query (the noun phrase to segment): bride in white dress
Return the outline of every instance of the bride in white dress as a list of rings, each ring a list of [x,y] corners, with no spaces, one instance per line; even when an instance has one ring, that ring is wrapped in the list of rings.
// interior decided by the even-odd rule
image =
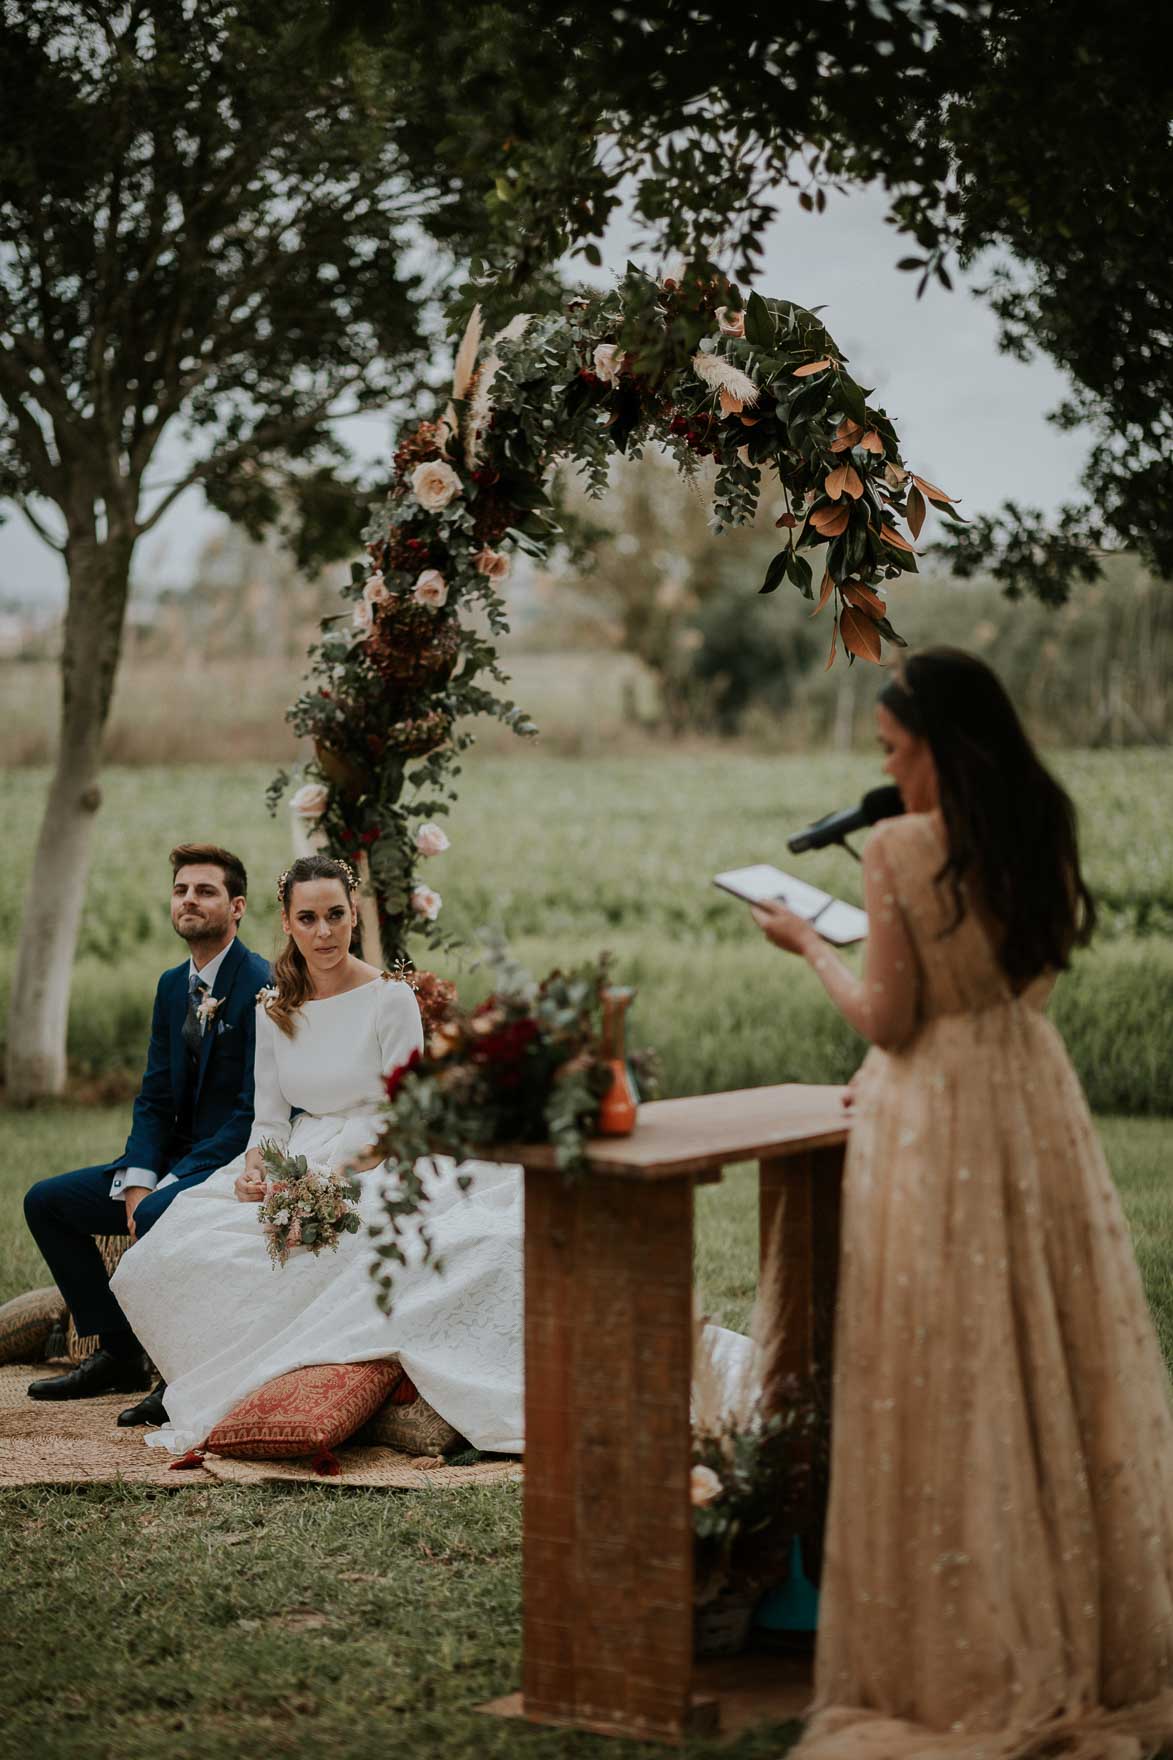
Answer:
[[[523,1194],[520,1168],[481,1163],[437,1162],[429,1176],[428,1224],[443,1273],[422,1262],[418,1241],[406,1247],[408,1263],[396,1271],[392,1314],[379,1310],[370,1269],[374,1250],[364,1229],[317,1256],[298,1248],[281,1269],[270,1262],[256,1206],[265,1191],[259,1145],[268,1138],[318,1164],[360,1169],[362,1220],[379,1224],[387,1169],[373,1152],[384,1077],[423,1045],[419,1010],[412,990],[350,954],[356,915],[353,875],[330,857],[312,856],[296,861],[278,885],[287,945],[274,967],[275,989],[257,1000],[254,1125],[245,1154],[172,1204],[150,1232],[124,1255],[111,1283],[119,1305],[165,1380],[168,1426],[147,1436],[148,1444],[182,1452],[194,1446],[250,1392],[287,1371],[312,1364],[378,1360],[394,1353],[423,1396],[476,1448],[511,1453],[523,1449]],[[473,1176],[467,1194],[457,1186],[457,1174]]]

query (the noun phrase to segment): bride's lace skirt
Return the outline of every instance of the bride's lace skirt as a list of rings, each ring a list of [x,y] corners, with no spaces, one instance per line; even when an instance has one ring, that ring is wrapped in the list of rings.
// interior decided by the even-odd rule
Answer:
[[[337,1251],[296,1251],[282,1268],[271,1263],[254,1204],[239,1202],[232,1188],[245,1162],[242,1156],[172,1203],[149,1233],[125,1254],[111,1286],[129,1322],[167,1382],[168,1427],[147,1440],[179,1452],[202,1442],[213,1425],[253,1389],[294,1368],[311,1364],[375,1360],[396,1352],[422,1395],[473,1444],[482,1449],[514,1453],[523,1447],[523,1194],[521,1169],[482,1162],[456,1165],[439,1157],[427,1174],[430,1196],[428,1224],[443,1273],[421,1263],[418,1243],[408,1241],[408,1266],[397,1270],[392,1315],[378,1309],[371,1272],[375,1249],[365,1229],[343,1237]],[[294,1121],[289,1148],[313,1161],[339,1165],[362,1150],[373,1136],[370,1112],[330,1117],[301,1114]],[[360,1213],[366,1223],[380,1223],[386,1172],[381,1166],[361,1175]],[[469,1193],[459,1190],[457,1173],[474,1177]]]

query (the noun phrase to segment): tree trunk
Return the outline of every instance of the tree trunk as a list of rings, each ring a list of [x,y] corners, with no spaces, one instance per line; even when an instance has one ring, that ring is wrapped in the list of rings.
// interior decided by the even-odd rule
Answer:
[[[72,970],[86,888],[95,815],[101,802],[99,779],[101,748],[121,647],[134,539],[115,535],[103,541],[89,535],[69,541],[66,551],[69,585],[62,665],[61,737],[25,899],[8,1019],[7,1074],[8,1099],[16,1104],[63,1093],[66,1073],[66,1038]]]

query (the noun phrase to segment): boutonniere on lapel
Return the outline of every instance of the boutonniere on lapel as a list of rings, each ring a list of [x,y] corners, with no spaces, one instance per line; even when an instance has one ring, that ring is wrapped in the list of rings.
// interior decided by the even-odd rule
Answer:
[[[200,1025],[201,1033],[206,1034],[214,1024],[217,1013],[224,999],[206,995],[199,1005],[196,1011],[196,1017]]]

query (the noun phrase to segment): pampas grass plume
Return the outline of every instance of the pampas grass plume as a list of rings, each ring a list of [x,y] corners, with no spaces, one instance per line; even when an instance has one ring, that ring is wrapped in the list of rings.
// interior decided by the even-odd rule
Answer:
[[[703,383],[715,392],[723,389],[747,406],[756,405],[759,395],[759,389],[751,378],[722,355],[699,352],[692,357],[692,367]]]
[[[465,398],[475,367],[482,336],[482,319],[480,304],[473,308],[455,359],[452,393],[453,401],[460,401]]]

